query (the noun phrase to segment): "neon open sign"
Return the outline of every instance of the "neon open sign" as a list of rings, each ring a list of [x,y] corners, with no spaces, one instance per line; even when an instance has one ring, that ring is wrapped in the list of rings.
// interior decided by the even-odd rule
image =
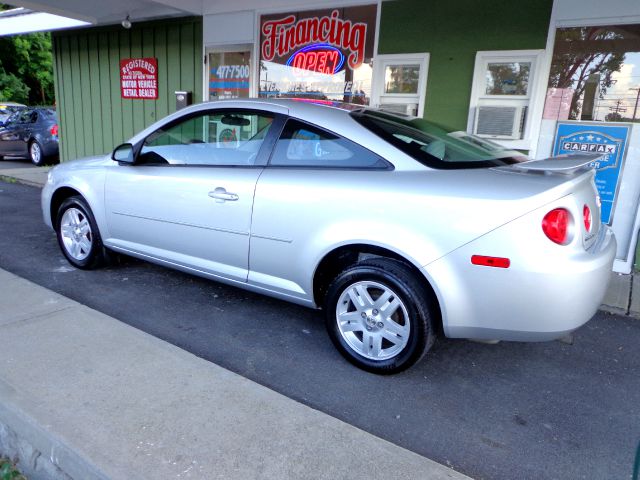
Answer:
[[[296,68],[326,74],[334,74],[340,71],[345,61],[345,57],[339,49],[327,44],[315,44],[304,47],[293,54],[288,60],[286,65]]]

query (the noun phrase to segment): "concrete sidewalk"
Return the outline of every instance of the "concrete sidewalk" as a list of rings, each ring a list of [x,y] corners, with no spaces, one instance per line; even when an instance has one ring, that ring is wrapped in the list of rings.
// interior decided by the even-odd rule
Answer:
[[[33,186],[41,187],[46,183],[48,171],[53,167],[40,167],[26,166],[24,167],[0,169],[0,178],[4,177],[10,179],[12,179],[21,183]]]
[[[608,291],[603,302],[601,309],[611,313],[631,316],[635,318],[640,318],[640,274],[633,273],[629,275],[625,275],[612,273]],[[24,167],[4,169],[0,169],[0,179],[3,177],[12,179],[18,182],[34,186],[42,186],[46,183],[47,177],[47,173],[51,167],[35,167],[28,165]]]
[[[0,269],[0,451],[21,457],[20,469],[32,479],[153,479],[176,478],[211,479],[340,479],[363,475],[368,478],[463,479],[468,477],[261,386],[121,322]]]

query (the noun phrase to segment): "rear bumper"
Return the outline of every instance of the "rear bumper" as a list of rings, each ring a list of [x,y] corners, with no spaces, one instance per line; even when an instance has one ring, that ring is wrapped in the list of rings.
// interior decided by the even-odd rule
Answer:
[[[58,155],[59,151],[59,144],[58,137],[51,136],[49,137],[45,137],[42,142],[43,155],[49,157],[47,156],[51,156]]]
[[[561,246],[547,246],[544,255],[529,246],[500,245],[501,237],[493,238],[499,233],[489,234],[457,250],[451,254],[425,267],[424,272],[435,287],[442,311],[444,332],[447,337],[525,341],[546,341],[562,337],[583,325],[592,318],[605,296],[616,251],[616,240],[610,228],[602,226],[595,243],[588,249],[570,251]],[[500,252],[511,259],[511,266],[506,269],[471,265],[470,260],[472,254],[498,255],[490,252]]]

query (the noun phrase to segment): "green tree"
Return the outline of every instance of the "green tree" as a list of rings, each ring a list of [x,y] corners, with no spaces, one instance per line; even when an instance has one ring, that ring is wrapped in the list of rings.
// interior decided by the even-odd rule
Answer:
[[[51,35],[47,32],[10,36],[0,36],[0,100],[27,103],[31,105],[51,105],[55,103],[53,77],[53,66],[51,42]],[[5,4],[0,4],[0,10],[12,8]]]
[[[26,87],[27,101],[30,104],[50,105],[54,103],[53,72],[51,38],[49,33],[34,33],[25,35],[19,35],[8,37],[0,37],[0,83],[3,75],[12,80],[1,85],[0,87],[6,100],[24,101],[24,92]],[[10,88],[16,88],[13,92]]]
[[[12,74],[7,74],[0,66],[0,101],[12,101],[22,103],[29,103],[29,89],[19,78]]]

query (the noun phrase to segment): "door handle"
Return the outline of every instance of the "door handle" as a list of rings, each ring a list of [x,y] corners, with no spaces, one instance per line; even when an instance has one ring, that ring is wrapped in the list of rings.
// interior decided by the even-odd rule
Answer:
[[[217,203],[222,203],[226,201],[237,201],[239,198],[238,194],[227,192],[225,188],[221,187],[216,187],[218,188],[208,193],[209,197],[214,198]]]

